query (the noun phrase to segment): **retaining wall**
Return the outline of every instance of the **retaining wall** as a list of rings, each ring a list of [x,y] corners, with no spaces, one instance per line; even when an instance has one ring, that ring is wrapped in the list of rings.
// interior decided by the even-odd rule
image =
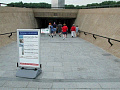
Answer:
[[[115,39],[120,40],[120,8],[101,8],[97,9],[82,9],[78,10],[78,14],[76,20],[75,19],[75,24],[79,26],[80,30],[92,33],[103,36]],[[34,11],[38,9],[33,10],[33,9],[24,8],[6,7],[0,7],[0,34],[5,33],[11,32],[15,32],[18,29],[23,29],[36,28],[38,27],[35,19],[34,12]],[[103,38],[95,36],[98,38],[96,39],[94,39],[92,35],[84,35],[84,33],[81,33],[80,36],[82,38],[100,47],[114,55],[118,57],[120,57],[120,42],[112,41],[111,41],[113,44],[112,48],[111,46],[108,42],[108,39]],[[16,41],[16,34],[12,34],[14,35],[10,38],[8,36],[10,35],[0,35],[0,47],[5,45],[13,41]],[[59,10],[58,11],[59,13]]]
[[[6,7],[0,7],[0,34],[8,33],[10,32],[14,32],[18,29],[23,29],[36,28],[37,26],[36,21],[34,17],[34,14],[32,9],[24,8],[7,7]],[[16,41],[16,34],[12,34],[14,35],[10,38],[8,36],[10,35],[0,35],[0,47],[2,46],[6,46],[4,45],[11,43],[12,41]]]
[[[120,40],[120,8],[102,8],[100,9],[80,9],[78,15],[76,19],[75,24],[79,26],[80,30],[87,32],[88,32],[99,35],[115,39]],[[97,39],[94,39],[92,35],[88,34],[89,35],[84,35],[84,33],[81,33],[80,36],[82,38],[100,47],[114,55],[118,57],[120,57],[120,42],[116,42],[111,40],[111,41],[113,44],[113,46],[112,46],[108,43],[108,39],[103,38],[99,37],[96,36]]]

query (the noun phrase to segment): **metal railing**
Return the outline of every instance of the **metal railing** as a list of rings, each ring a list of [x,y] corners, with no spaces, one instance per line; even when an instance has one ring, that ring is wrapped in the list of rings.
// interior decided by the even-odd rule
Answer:
[[[85,35],[89,34],[93,35],[93,38],[96,39],[98,38],[96,36],[108,39],[109,44],[112,46],[113,46],[113,45],[110,40],[117,41],[115,42],[120,42],[120,40],[113,39],[108,37],[103,36],[91,33],[79,30],[79,33],[83,32]],[[12,32],[8,33],[0,34],[1,35],[5,35],[9,34],[8,38],[9,36],[9,38],[14,34],[12,33],[17,33],[15,32]]]
[[[79,30],[79,33],[83,32],[85,35],[89,34],[93,35],[93,38],[96,39],[98,38],[94,36],[96,36],[108,39],[109,44],[112,46],[113,46],[113,45],[110,40],[117,41],[115,42],[120,42],[120,40],[113,39],[108,37],[103,36],[91,33]]]
[[[5,35],[9,34],[8,38],[9,36],[9,38],[14,34],[12,33],[17,33],[15,32],[11,32],[7,33],[1,34],[0,35]]]

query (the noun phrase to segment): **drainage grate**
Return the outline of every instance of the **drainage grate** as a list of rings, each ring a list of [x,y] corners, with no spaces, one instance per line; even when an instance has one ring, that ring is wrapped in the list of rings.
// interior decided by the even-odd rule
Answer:
[[[120,60],[118,59],[113,60],[116,62],[119,62],[120,64]]]
[[[111,54],[101,54],[104,56],[111,56]]]

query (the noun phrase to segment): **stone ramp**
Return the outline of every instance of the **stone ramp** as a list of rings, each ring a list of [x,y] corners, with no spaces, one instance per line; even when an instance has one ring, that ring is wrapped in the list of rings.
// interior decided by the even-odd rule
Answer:
[[[15,75],[17,71],[16,63],[18,59],[17,48],[17,42],[14,42],[4,47],[0,48],[0,69],[1,67],[0,74],[0,90],[82,90],[110,90],[108,89],[119,90],[120,88],[120,59],[114,56],[100,48],[82,39],[78,38],[71,38],[70,33],[64,41],[61,36],[60,38],[58,35],[52,38],[47,35],[43,34],[42,36],[41,34],[41,45],[40,43],[41,49],[41,55],[42,73],[35,79],[31,79],[19,78],[15,76]]]

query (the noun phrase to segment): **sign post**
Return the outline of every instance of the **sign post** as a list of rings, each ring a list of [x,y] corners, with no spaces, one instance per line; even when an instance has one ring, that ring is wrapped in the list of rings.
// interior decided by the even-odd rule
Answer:
[[[17,41],[19,56],[18,64],[17,65],[21,68],[17,71],[16,76],[19,77],[31,78],[35,78],[40,74],[42,70],[41,71],[40,56],[40,30],[38,29],[17,29]]]

